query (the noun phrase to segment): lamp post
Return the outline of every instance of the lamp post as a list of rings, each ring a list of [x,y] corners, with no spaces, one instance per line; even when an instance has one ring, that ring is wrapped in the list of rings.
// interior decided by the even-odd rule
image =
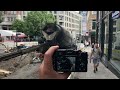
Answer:
[[[16,48],[18,46],[17,43],[17,37],[18,39],[17,30],[16,33]]]

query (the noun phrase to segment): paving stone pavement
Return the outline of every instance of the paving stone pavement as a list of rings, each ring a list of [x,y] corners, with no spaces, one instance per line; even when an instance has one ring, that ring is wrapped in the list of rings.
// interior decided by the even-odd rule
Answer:
[[[88,58],[88,71],[86,72],[74,72],[70,75],[68,79],[120,79],[115,75],[101,63],[99,65],[98,70],[95,74],[93,71],[93,63],[91,62],[90,64],[89,60]],[[88,52],[90,55],[91,49],[91,47],[85,47],[83,50]]]

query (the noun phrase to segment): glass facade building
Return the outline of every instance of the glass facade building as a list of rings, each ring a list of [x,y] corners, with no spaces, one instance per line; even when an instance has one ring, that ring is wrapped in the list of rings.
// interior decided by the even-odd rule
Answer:
[[[115,69],[113,70],[116,70],[119,74],[120,72],[120,11],[97,11],[97,16],[96,31],[96,42],[98,42],[101,48],[102,52],[102,57],[106,58],[104,59],[101,60],[105,63],[103,64],[110,65]]]

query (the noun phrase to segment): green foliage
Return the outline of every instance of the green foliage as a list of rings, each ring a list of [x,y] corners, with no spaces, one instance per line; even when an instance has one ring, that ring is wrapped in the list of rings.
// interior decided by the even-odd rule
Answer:
[[[18,20],[17,19],[13,22],[12,26],[12,30],[17,30],[17,32],[25,32],[25,30],[26,26],[24,21]]]
[[[28,35],[31,36],[41,36],[41,31],[45,24],[48,23],[54,23],[56,21],[54,17],[51,13],[49,14],[48,15],[47,11],[33,11],[29,12],[27,16],[24,20],[24,21],[17,20],[13,22],[12,29],[15,29],[19,31],[23,32]]]
[[[0,11],[0,24],[2,21],[2,11]]]

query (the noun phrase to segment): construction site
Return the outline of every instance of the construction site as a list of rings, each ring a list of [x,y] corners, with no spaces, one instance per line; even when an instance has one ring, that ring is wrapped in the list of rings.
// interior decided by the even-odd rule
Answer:
[[[41,63],[41,61],[37,59],[35,59],[33,60],[34,56],[35,58],[35,52],[31,52],[26,54],[25,54],[17,57],[6,60],[0,60],[0,79],[25,79],[29,78],[27,79],[33,79],[31,78],[35,79],[39,78],[38,73],[37,69],[38,70]],[[12,50],[11,50],[5,45],[1,43],[0,44],[0,56],[3,56],[7,54],[12,52]]]

